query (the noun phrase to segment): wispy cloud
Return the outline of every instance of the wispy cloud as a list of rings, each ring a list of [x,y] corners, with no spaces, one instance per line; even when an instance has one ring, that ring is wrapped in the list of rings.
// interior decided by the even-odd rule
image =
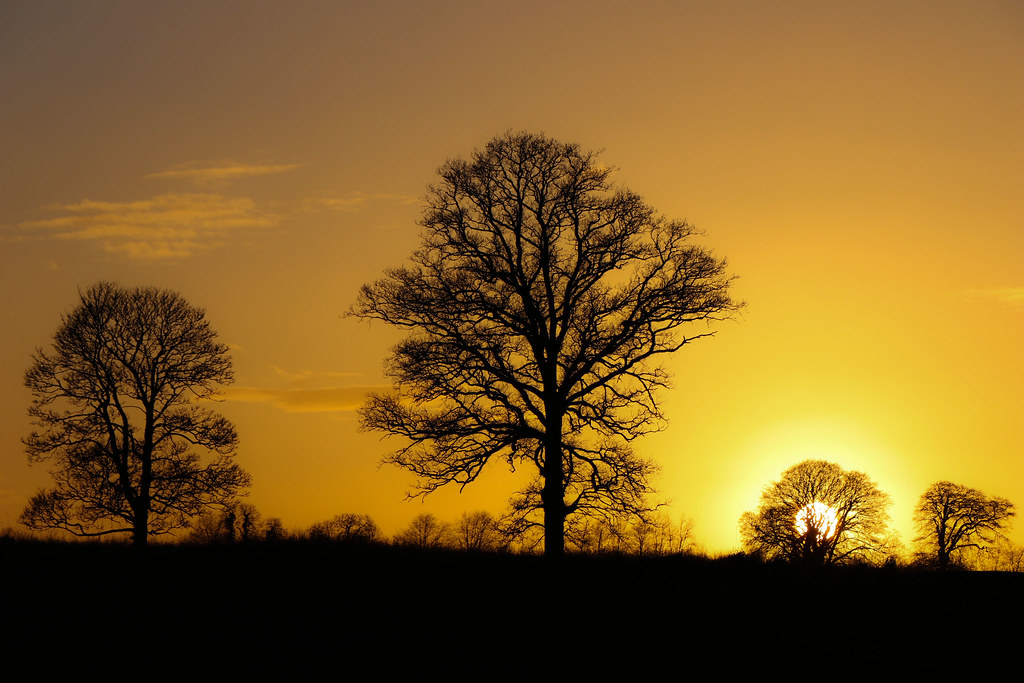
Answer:
[[[352,212],[362,210],[374,203],[386,203],[394,205],[409,205],[418,204],[419,200],[415,197],[406,195],[385,193],[366,193],[359,191],[342,196],[336,195],[323,195],[307,199],[303,208],[308,211],[329,210],[341,212]]]
[[[276,388],[245,386],[234,386],[227,389],[222,397],[229,401],[256,403],[268,403],[288,412],[340,412],[353,411],[361,405],[369,393],[390,391],[391,386],[347,385],[358,373],[336,371],[288,370],[272,364],[269,368],[275,378],[273,382],[279,384],[283,381],[288,388]]]
[[[269,227],[278,224],[280,217],[260,209],[250,198],[198,194],[165,194],[134,202],[113,202],[89,200],[53,207],[61,216],[21,223],[19,227],[29,235],[39,238],[96,242],[107,252],[127,255],[131,259],[148,260],[181,259],[222,245],[227,234],[240,230]]]
[[[1017,309],[1024,309],[1024,287],[1006,287],[1004,288],[992,288],[967,290],[963,292],[964,296],[969,300],[976,301],[991,301]]]
[[[350,378],[359,376],[359,373],[341,372],[317,372],[309,370],[290,371],[281,368],[273,364],[271,368],[276,375],[292,383],[295,388],[306,387],[314,383],[334,380],[342,378]]]
[[[350,386],[313,389],[272,389],[252,387],[229,387],[222,397],[229,401],[257,403],[269,403],[287,412],[339,412],[356,410],[363,402],[370,392],[383,392],[389,390],[390,386]]]
[[[157,179],[185,180],[204,185],[260,176],[273,175],[283,173],[299,168],[299,164],[245,164],[233,162],[193,162],[162,171],[149,174],[145,177]]]

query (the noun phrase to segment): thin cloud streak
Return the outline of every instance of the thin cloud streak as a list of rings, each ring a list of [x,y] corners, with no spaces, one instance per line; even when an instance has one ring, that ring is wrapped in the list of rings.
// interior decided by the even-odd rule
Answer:
[[[146,178],[159,179],[187,180],[199,184],[206,184],[229,181],[244,178],[281,174],[299,168],[300,164],[242,164],[231,162],[220,162],[203,166],[196,163],[189,164],[159,172],[148,174]]]
[[[105,251],[125,255],[134,260],[157,260],[180,259],[221,246],[227,233],[247,229],[272,227],[280,221],[280,217],[262,210],[249,198],[196,193],[192,194],[165,194],[134,202],[115,202],[86,200],[53,208],[68,215],[20,223],[19,227],[37,238],[46,239],[91,241],[99,243]]]
[[[269,403],[286,412],[343,412],[356,410],[362,404],[369,393],[387,391],[390,386],[364,386],[334,387],[318,389],[288,389],[284,390],[236,386],[227,389],[221,398],[228,401],[252,403]]]
[[[968,300],[974,301],[985,300],[994,302],[1017,309],[1024,309],[1024,287],[1009,287],[1005,288],[993,288],[968,290],[963,293]]]
[[[297,388],[305,386],[323,380],[334,380],[342,378],[350,378],[359,376],[360,373],[344,372],[315,372],[310,370],[288,371],[276,365],[271,365],[271,369],[274,373],[290,382]]]
[[[418,204],[419,198],[406,195],[386,193],[374,193],[354,192],[342,197],[330,195],[307,199],[302,207],[307,211],[329,210],[340,212],[353,212],[365,209],[372,203],[383,202],[395,205],[409,205]]]

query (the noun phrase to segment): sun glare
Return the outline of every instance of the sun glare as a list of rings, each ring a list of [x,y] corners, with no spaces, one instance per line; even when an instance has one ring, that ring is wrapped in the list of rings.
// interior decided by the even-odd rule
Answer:
[[[839,525],[838,515],[835,509],[828,505],[819,501],[815,501],[803,507],[795,516],[795,527],[799,535],[803,536],[809,528],[816,529],[821,537],[828,538],[834,537]]]

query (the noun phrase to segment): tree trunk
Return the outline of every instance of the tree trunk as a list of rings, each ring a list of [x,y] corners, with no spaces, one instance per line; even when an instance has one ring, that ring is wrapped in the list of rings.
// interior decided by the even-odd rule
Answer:
[[[135,510],[133,526],[132,546],[138,548],[145,548],[148,544],[148,506]]]
[[[544,556],[550,558],[558,558],[564,556],[564,525],[566,514],[563,492],[563,477],[561,432],[560,423],[553,428],[549,426],[545,436],[544,453],[544,468],[543,472],[544,482],[542,497],[544,516]]]

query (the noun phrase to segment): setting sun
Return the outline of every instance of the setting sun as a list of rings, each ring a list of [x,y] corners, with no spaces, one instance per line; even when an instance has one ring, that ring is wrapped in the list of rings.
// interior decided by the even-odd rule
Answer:
[[[810,529],[816,531],[816,536],[826,539],[831,539],[835,534],[839,526],[838,512],[830,506],[820,501],[816,501],[803,507],[795,517],[795,528],[802,537]]]

